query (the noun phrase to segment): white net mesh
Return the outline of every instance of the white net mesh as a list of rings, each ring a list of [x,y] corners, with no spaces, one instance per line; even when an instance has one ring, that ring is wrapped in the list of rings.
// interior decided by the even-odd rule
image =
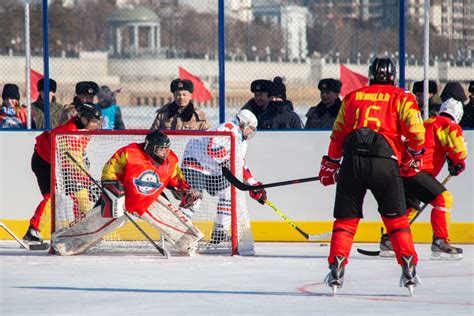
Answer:
[[[206,154],[204,146],[185,146],[189,143],[206,143],[210,139],[230,148],[232,134],[219,132],[201,132],[172,131],[166,132],[171,140],[171,148],[179,157],[180,165],[187,180],[193,188],[203,192],[203,200],[191,210],[181,209],[190,216],[194,225],[200,229],[204,235],[200,250],[204,252],[232,253],[232,239],[235,239],[238,253],[242,255],[253,255],[253,240],[244,192],[235,189],[235,195],[231,194],[231,186],[217,171],[221,169],[218,163],[213,170],[202,159]],[[53,231],[69,226],[75,221],[80,221],[83,215],[93,208],[100,196],[100,190],[82,169],[86,170],[99,184],[103,166],[118,149],[133,142],[142,143],[148,131],[110,131],[88,132],[78,132],[53,134],[56,157],[52,167],[55,184],[53,210],[54,222]],[[101,242],[87,251],[96,253],[109,252],[139,253],[156,252],[145,238],[131,223],[127,222],[124,226],[105,236]],[[236,176],[242,180],[243,160],[237,147],[229,159],[235,161]],[[156,241],[160,240],[160,233],[145,221],[137,219],[137,223]],[[166,197],[175,205],[180,205],[171,192],[165,190]],[[230,236],[230,240],[225,238],[216,239],[217,231],[222,231]],[[231,213],[235,210],[237,215],[235,226],[231,222]],[[230,162],[222,162],[227,166],[231,166]],[[68,157],[68,152],[73,158]]]

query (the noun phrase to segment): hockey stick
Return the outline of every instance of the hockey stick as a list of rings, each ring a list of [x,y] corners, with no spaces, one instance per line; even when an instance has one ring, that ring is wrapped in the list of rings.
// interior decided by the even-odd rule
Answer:
[[[169,253],[165,249],[161,247],[143,230],[129,214],[125,211],[124,213],[128,220],[132,222],[132,223],[140,232],[165,258],[169,258]],[[79,163],[67,150],[65,153],[80,169],[103,193],[103,189],[102,187],[89,173],[83,166],[79,164]]]
[[[2,228],[9,234],[19,243],[21,248],[32,250],[46,250],[50,248],[49,243],[45,242],[47,243],[42,242],[38,244],[29,244],[24,242],[17,237],[3,222],[0,222],[0,227]]]
[[[292,221],[286,216],[272,203],[268,200],[265,200],[265,203],[275,210],[286,222],[296,230],[306,239],[311,241],[318,240],[327,239],[331,238],[332,233],[330,231],[329,233],[317,234],[311,235],[305,232],[301,229]]]
[[[265,184],[255,185],[254,186],[246,184],[242,182],[234,176],[230,170],[225,167],[222,167],[222,172],[225,178],[233,185],[238,189],[242,191],[248,191],[280,186],[295,184],[314,181],[318,181],[320,177],[313,177],[298,179],[291,180],[279,182]]]
[[[359,252],[361,254],[369,256],[379,256],[380,254],[380,250],[376,251],[371,251],[358,248],[357,247],[357,252]],[[411,219],[409,223],[410,225],[417,219],[430,203],[424,203],[422,207],[418,210],[415,216]],[[443,180],[442,184],[443,186],[445,185],[451,180],[452,176],[453,175],[449,175]]]

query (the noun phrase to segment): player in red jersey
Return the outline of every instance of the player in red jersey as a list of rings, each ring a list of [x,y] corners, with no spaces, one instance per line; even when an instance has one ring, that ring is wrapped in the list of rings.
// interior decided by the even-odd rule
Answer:
[[[330,272],[326,278],[326,282],[333,290],[333,294],[343,284],[344,268],[347,262],[359,221],[363,216],[362,211],[363,202],[367,189],[371,191],[378,203],[379,211],[387,228],[397,256],[397,261],[402,267],[401,283],[411,291],[420,282],[416,274],[417,254],[415,250],[406,213],[403,185],[399,170],[399,164],[405,169],[417,167],[420,163],[425,130],[414,96],[400,88],[393,86],[396,72],[393,62],[387,58],[375,58],[369,69],[369,86],[353,91],[345,96],[333,127],[328,153],[322,159],[319,175],[322,185],[331,185],[337,182],[333,232],[329,257]],[[402,142],[402,137],[406,138],[406,143]]]
[[[50,211],[51,173],[51,161],[52,157],[51,150],[51,132],[58,131],[98,130],[101,126],[102,114],[100,109],[92,103],[84,103],[79,109],[78,115],[70,119],[64,124],[50,131],[45,131],[36,138],[36,142],[31,164],[32,169],[36,176],[37,180],[43,199],[37,207],[33,216],[30,220],[30,225],[23,239],[28,242],[43,242],[40,232],[46,223],[43,219],[48,216]],[[89,201],[88,195],[89,195],[88,187],[89,181],[78,181],[82,183],[75,182],[76,189],[71,192],[70,197],[74,200],[75,214],[82,213],[90,209],[90,203],[82,201]],[[72,155],[83,164],[87,164],[83,156],[84,150],[90,140],[86,137],[75,137],[73,144],[69,150]],[[61,161],[63,164],[72,162]],[[72,170],[78,169],[74,167]]]
[[[118,228],[127,221],[124,210],[146,221],[162,233],[173,248],[183,254],[194,255],[198,247],[198,242],[203,236],[187,217],[161,195],[165,188],[176,191],[176,195],[181,195],[181,207],[190,207],[203,197],[199,191],[191,189],[185,179],[179,167],[178,157],[170,148],[170,140],[166,135],[158,131],[153,131],[147,135],[144,143],[132,143],[116,151],[103,168],[102,175],[102,184],[101,205],[97,205],[92,211],[88,212],[84,219],[54,233],[52,237],[54,249],[63,255],[71,255],[80,253],[85,251],[95,244],[106,234]]]
[[[465,170],[465,160],[467,156],[467,149],[462,130],[459,123],[463,115],[463,103],[453,98],[449,98],[441,104],[439,114],[430,118],[423,123],[426,129],[425,140],[425,151],[423,155],[423,164],[419,169],[401,170],[404,183],[409,219],[416,215],[420,201],[431,204],[433,208],[431,214],[431,223],[433,231],[433,240],[431,248],[432,252],[431,260],[450,259],[458,260],[462,259],[462,249],[454,247],[449,242],[448,226],[453,202],[452,195],[436,178],[447,160],[449,174],[456,177]],[[387,242],[387,237],[383,234],[380,246],[380,256],[389,256],[392,252],[392,245]]]

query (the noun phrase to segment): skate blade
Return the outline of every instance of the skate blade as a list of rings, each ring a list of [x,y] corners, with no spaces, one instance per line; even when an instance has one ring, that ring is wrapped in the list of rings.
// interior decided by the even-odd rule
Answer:
[[[432,252],[430,259],[430,260],[447,261],[461,260],[463,259],[463,255],[461,254],[450,254],[438,252]]]
[[[336,296],[338,287],[337,285],[331,285],[332,292],[332,296]]]
[[[411,284],[406,286],[409,292],[411,297],[413,297],[414,293],[414,291],[415,285]]]
[[[395,252],[393,251],[381,250],[379,256],[382,257],[387,258],[391,258],[395,257]]]

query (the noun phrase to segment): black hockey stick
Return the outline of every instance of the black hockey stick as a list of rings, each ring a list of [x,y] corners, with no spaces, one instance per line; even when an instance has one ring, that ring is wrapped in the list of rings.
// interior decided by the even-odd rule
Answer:
[[[331,238],[332,232],[320,234],[311,235],[305,232],[301,229],[292,221],[287,217],[272,203],[268,200],[265,200],[265,203],[275,210],[286,222],[296,230],[306,239],[311,241],[314,240],[318,240],[327,239]]]
[[[28,243],[21,240],[2,222],[0,222],[0,227],[2,228],[16,240],[20,245],[20,247],[25,249],[32,250],[45,250],[49,249],[50,245],[50,244],[46,242],[36,243]]]
[[[320,177],[312,177],[285,181],[272,183],[256,185],[254,186],[246,184],[242,182],[234,176],[230,170],[225,167],[222,167],[222,172],[225,178],[233,185],[238,189],[242,191],[248,191],[261,189],[280,186],[295,184],[314,181],[318,181]]]
[[[128,220],[132,222],[132,223],[140,232],[165,258],[169,258],[169,252],[165,250],[165,249],[161,247],[143,230],[129,214],[128,214],[126,210],[124,213]],[[80,165],[78,161],[67,151],[65,153],[81,170],[103,193],[103,189],[102,187],[89,173],[82,165]]]
[[[357,252],[359,252],[361,254],[369,256],[379,256],[380,254],[380,250],[376,251],[371,251],[358,248],[357,247]],[[424,203],[422,207],[418,210],[415,216],[411,219],[409,223],[410,225],[417,219],[430,203]],[[452,175],[448,175],[443,181],[442,183],[443,187],[445,185],[449,182],[452,177]]]

